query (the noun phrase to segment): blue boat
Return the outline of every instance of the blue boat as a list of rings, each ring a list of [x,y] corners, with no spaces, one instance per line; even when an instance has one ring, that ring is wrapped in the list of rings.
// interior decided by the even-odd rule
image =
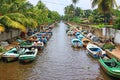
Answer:
[[[77,39],[81,40],[83,40],[81,39],[86,37],[81,34],[80,34],[76,36]]]
[[[72,46],[75,47],[82,47],[83,45],[82,41],[78,39],[74,38],[76,39],[72,39],[71,43],[72,41]]]
[[[81,33],[80,32],[76,32],[75,35],[76,36],[80,35]]]
[[[91,43],[89,43],[86,48],[87,48],[88,52],[88,55],[89,53],[92,57],[97,58],[106,56],[106,52],[104,51],[99,47],[98,46]]]

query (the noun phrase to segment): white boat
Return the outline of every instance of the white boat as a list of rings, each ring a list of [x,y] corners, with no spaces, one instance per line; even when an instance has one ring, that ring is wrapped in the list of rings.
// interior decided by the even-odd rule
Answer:
[[[97,58],[106,56],[106,52],[101,49],[101,48],[94,44],[90,43],[89,43],[86,48],[87,48],[88,52],[88,55],[89,53],[92,57]]]

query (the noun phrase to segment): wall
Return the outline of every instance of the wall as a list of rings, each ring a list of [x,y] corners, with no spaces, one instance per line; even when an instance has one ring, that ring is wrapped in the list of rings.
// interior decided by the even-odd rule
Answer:
[[[115,36],[114,42],[118,44],[120,44],[120,30],[117,30]]]
[[[81,25],[83,30],[85,29],[86,30],[91,31],[89,30],[94,30],[95,31],[95,35],[97,35],[99,37],[104,37],[104,39],[106,35],[107,38],[111,37],[109,38],[114,38],[114,41],[115,43],[120,45],[120,30],[116,30],[111,28],[106,28],[108,29],[104,28],[100,29],[95,28],[97,29],[93,28],[90,28],[92,27],[85,25]]]
[[[5,40],[11,39],[13,37],[18,37],[16,36],[20,35],[20,31],[18,30],[13,30],[9,32],[4,32],[0,33],[0,41]]]

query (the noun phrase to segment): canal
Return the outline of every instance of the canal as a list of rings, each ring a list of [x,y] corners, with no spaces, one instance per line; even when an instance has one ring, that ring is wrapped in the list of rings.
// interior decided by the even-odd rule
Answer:
[[[33,62],[29,64],[20,64],[19,61],[17,61],[9,63],[5,63],[1,61],[0,62],[0,80],[116,80],[106,74],[99,66],[98,60],[97,59],[93,59],[91,56],[87,55],[87,50],[83,48],[77,49],[72,48],[71,45],[71,39],[74,37],[67,36],[66,32],[67,26],[67,25],[62,22],[61,22],[57,24],[57,26],[51,31],[53,31],[53,35],[49,41],[48,42],[44,50],[39,52],[36,60]]]

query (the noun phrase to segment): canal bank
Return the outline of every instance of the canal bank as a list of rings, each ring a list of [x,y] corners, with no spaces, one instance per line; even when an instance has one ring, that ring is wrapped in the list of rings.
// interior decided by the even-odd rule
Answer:
[[[75,28],[75,26],[78,26],[80,30],[85,30],[89,31],[94,30],[94,34],[100,38],[102,41],[103,39],[103,43],[97,42],[92,41],[92,40],[88,38],[90,40],[91,40],[91,42],[101,47],[106,43],[104,43],[105,37],[104,40],[102,36],[106,37],[105,36],[105,30],[103,29],[104,30],[95,28],[91,29],[93,28],[88,25],[84,24],[80,25],[68,23],[66,21],[66,24],[70,26]],[[113,45],[117,45],[114,47],[116,48],[111,51],[107,49],[105,50],[108,56],[109,55],[111,57],[113,57],[117,59],[119,62],[120,60],[120,45],[116,44]],[[112,36],[114,32],[115,33],[114,31],[116,30],[110,30],[111,32],[110,36],[111,34]],[[120,42],[118,40],[120,39],[117,39],[118,44]],[[118,36],[117,36],[118,38],[120,37]],[[120,31],[115,31],[118,32]],[[85,36],[87,35],[83,35]],[[112,31],[113,31],[113,32],[112,33]],[[108,34],[107,33],[107,35],[108,35]],[[86,38],[87,38],[88,37],[86,37]],[[116,39],[115,38],[115,40],[116,40]],[[116,42],[115,41],[115,43],[116,43]]]
[[[18,63],[18,61],[10,63],[2,63],[4,62],[0,61],[0,80],[115,80],[102,71],[101,68],[100,68],[97,60],[92,58],[91,56],[87,55],[87,50],[83,48],[77,49],[71,47],[71,39],[74,37],[67,36],[66,32],[67,26],[67,25],[62,22],[59,22],[56,27],[52,30],[53,34],[53,35],[47,44],[47,45],[43,51],[39,52],[37,59],[37,60],[32,63],[24,65]]]

